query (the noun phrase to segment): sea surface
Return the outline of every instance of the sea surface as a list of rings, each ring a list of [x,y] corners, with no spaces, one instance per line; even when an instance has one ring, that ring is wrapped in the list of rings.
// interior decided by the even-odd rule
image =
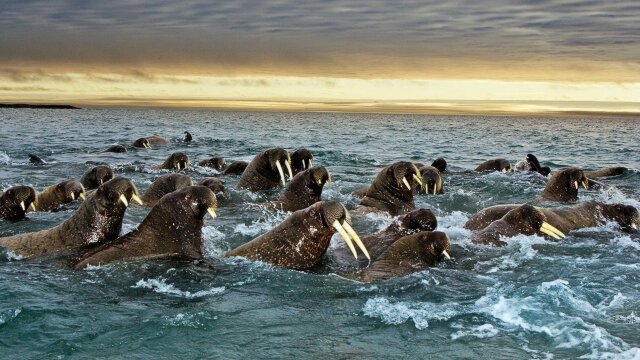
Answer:
[[[88,109],[78,110],[1,109],[0,114],[0,189],[23,183],[40,189],[63,180],[80,177],[91,165],[107,163],[120,175],[132,179],[142,193],[163,172],[149,167],[162,162],[172,151],[186,151],[192,163],[213,156],[249,161],[256,153],[272,147],[309,148],[315,156],[315,164],[327,167],[335,180],[324,188],[323,199],[337,199],[353,210],[359,200],[350,194],[368,184],[383,166],[401,160],[428,163],[441,156],[449,163],[443,196],[416,196],[416,205],[435,211],[440,229],[450,236],[454,261],[409,276],[376,283],[358,283],[333,274],[324,275],[274,268],[265,264],[221,257],[227,251],[266,232],[286,218],[287,213],[269,212],[254,204],[276,197],[234,190],[238,177],[224,176],[228,192],[220,202],[217,219],[206,218],[203,233],[207,262],[194,264],[165,261],[123,262],[81,271],[70,270],[51,263],[22,259],[0,250],[0,358],[35,359],[131,358],[136,359],[214,358],[376,359],[389,358],[505,359],[594,358],[625,359],[640,358],[640,235],[623,233],[613,224],[573,232],[560,243],[532,235],[506,239],[508,246],[501,248],[473,245],[463,224],[476,211],[495,204],[535,202],[546,182],[540,175],[520,172],[477,174],[469,171],[485,159],[506,158],[514,164],[531,152],[553,169],[575,165],[586,169],[608,166],[625,166],[633,169],[623,175],[603,180],[611,189],[580,192],[579,202],[595,200],[640,206],[640,118],[447,116]],[[47,229],[67,219],[78,205],[71,205],[58,212],[29,214],[29,220],[15,223],[0,220],[0,236]],[[354,218],[354,228],[363,235],[386,227],[393,219],[381,213]],[[137,138],[155,134],[171,139],[171,144],[147,150],[133,150],[129,145]],[[123,232],[133,230],[149,210],[132,206],[126,211]],[[215,174],[214,170],[195,166],[184,172],[195,180]],[[124,155],[100,152],[115,142],[130,148]],[[48,164],[39,168],[28,163],[27,153],[39,154]],[[189,145],[180,141],[185,129],[192,133],[195,141]]]

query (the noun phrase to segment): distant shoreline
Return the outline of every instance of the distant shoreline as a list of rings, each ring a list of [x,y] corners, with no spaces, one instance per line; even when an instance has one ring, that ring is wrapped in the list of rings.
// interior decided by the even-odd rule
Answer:
[[[23,104],[19,103],[13,104],[4,104],[0,103],[0,108],[16,108],[39,109],[82,109],[75,106],[70,105],[56,104]]]

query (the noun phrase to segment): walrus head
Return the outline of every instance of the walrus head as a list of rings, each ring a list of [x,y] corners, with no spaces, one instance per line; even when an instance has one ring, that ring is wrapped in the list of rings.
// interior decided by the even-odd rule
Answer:
[[[631,205],[617,204],[603,204],[603,213],[604,217],[610,220],[616,221],[620,226],[624,230],[628,231],[633,230],[638,231],[638,224],[640,224],[640,215],[637,209]]]
[[[193,139],[191,134],[187,131],[185,131],[184,134],[183,141],[186,142],[191,142],[192,140]]]
[[[165,174],[157,178],[149,187],[142,197],[142,199],[146,207],[152,207],[165,195],[174,191],[193,185],[191,178],[189,176],[177,173],[168,173],[170,174]]]
[[[183,152],[175,152],[169,156],[161,166],[161,168],[166,169],[174,169],[178,170],[187,169],[189,166],[189,162],[187,154]]]
[[[86,197],[85,189],[79,180],[67,180],[56,185],[56,194],[59,200],[64,203],[68,203],[74,201],[79,198],[85,201]]]
[[[447,167],[447,163],[445,159],[443,158],[439,158],[435,160],[434,160],[431,166],[436,168],[441,173],[445,172]]]
[[[479,172],[488,171],[499,171],[504,173],[513,171],[511,165],[509,161],[505,159],[495,159],[491,160],[488,160],[480,164],[475,170]]]
[[[420,190],[422,193],[435,195],[442,193],[443,189],[443,181],[439,170],[432,166],[424,166],[419,169],[422,177],[422,185],[420,186]]]
[[[581,184],[587,190],[589,185],[589,179],[584,174],[583,170],[574,167],[570,167],[561,170],[553,174],[549,180],[541,196],[545,199],[559,201],[572,201],[577,199],[578,195],[578,189]]]
[[[361,201],[361,205],[373,207],[389,212],[394,216],[414,209],[413,196],[413,184],[416,183],[422,186],[421,174],[417,167],[413,164],[409,162],[397,162],[382,169],[374,180]]]
[[[331,176],[325,167],[320,166],[311,168],[303,171],[295,175],[290,183],[286,186],[285,190],[279,200],[281,210],[292,211],[303,209],[315,203],[320,200],[324,185],[331,182]]]
[[[247,189],[254,191],[274,189],[280,186],[285,186],[286,180],[284,171],[285,167],[290,179],[293,178],[291,166],[291,160],[287,151],[281,148],[272,148],[256,155],[243,172],[237,186],[238,188]]]
[[[108,166],[104,165],[98,165],[86,171],[83,175],[80,180],[81,184],[84,186],[85,190],[90,190],[94,189],[98,187],[104,183],[114,178],[114,173],[112,169]]]
[[[209,167],[220,171],[225,167],[225,161],[224,157],[212,157],[212,158],[200,161],[197,166]]]
[[[138,138],[133,144],[134,147],[149,149],[151,148],[150,145],[149,141],[145,138]]]
[[[8,189],[0,195],[0,217],[12,221],[21,220],[25,218],[26,209],[30,208],[35,211],[34,203],[36,199],[36,192],[31,186],[16,186]]]
[[[295,151],[291,154],[291,167],[294,175],[304,170],[310,169],[313,165],[313,154],[307,149],[303,148]]]
[[[127,152],[126,148],[122,145],[118,144],[116,144],[109,146],[104,152],[123,153]]]
[[[416,209],[399,217],[396,221],[403,235],[409,235],[417,232],[434,230],[437,226],[437,220],[433,212],[427,209]]]
[[[293,176],[291,165],[291,159],[289,153],[285,150],[281,148],[276,148],[267,150],[263,154],[264,158],[268,159],[268,163],[273,174],[277,174],[281,180],[283,187],[285,184],[285,178],[284,174],[283,165],[286,167],[290,180]]]
[[[221,179],[212,177],[205,177],[197,184],[199,185],[206,186],[216,194],[225,192],[224,182]]]
[[[110,216],[123,214],[129,204],[132,200],[142,205],[143,203],[139,196],[138,190],[132,182],[128,179],[119,177],[110,180],[101,185],[93,194],[88,197],[84,204],[88,204],[98,213],[104,216],[110,217]]]

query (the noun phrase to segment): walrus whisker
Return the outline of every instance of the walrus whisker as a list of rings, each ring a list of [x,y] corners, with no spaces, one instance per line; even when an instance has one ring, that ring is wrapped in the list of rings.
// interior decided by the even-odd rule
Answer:
[[[356,259],[357,259],[357,253],[352,241],[351,240],[349,236],[343,227],[339,222],[338,220],[335,220],[332,225],[338,232],[349,248]]]
[[[407,187],[408,190],[412,190],[412,189],[407,180],[406,177],[403,177],[402,180],[403,184]]]
[[[126,206],[124,207],[128,207],[129,204],[125,196],[123,195],[125,194],[121,194],[119,198],[119,201],[121,202]]]
[[[343,227],[362,251],[366,258],[370,260],[370,256],[365,246],[357,234],[349,224],[345,221],[343,225]]]
[[[285,179],[283,170],[279,160],[276,160],[275,164],[279,173],[283,187],[285,184]]]

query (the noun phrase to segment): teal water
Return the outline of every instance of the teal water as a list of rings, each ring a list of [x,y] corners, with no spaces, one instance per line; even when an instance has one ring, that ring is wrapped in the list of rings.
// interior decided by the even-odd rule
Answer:
[[[544,187],[544,179],[532,174],[467,173],[483,160],[504,157],[514,164],[530,152],[551,168],[572,167],[630,166],[632,172],[606,180],[612,189],[581,192],[579,201],[623,202],[640,208],[640,139],[638,118],[567,118],[260,113],[142,110],[0,110],[0,188],[26,183],[39,189],[68,178],[77,178],[93,164],[109,163],[119,175],[131,178],[142,192],[163,172],[147,167],[163,161],[172,151],[187,151],[192,163],[214,155],[249,161],[260,150],[278,146],[293,150],[303,146],[315,153],[315,164],[327,166],[335,181],[324,188],[323,199],[338,199],[353,209],[359,201],[350,193],[368,184],[383,165],[400,160],[430,162],[437,157],[447,158],[451,172],[445,176],[445,195],[416,198],[416,206],[430,208],[437,214],[440,229],[451,237],[453,262],[409,276],[373,284],[357,283],[332,274],[320,275],[274,268],[260,263],[220,258],[225,252],[271,229],[287,216],[283,213],[270,213],[250,204],[266,200],[268,196],[233,190],[237,177],[225,177],[229,197],[220,204],[217,220],[207,218],[204,230],[206,263],[198,265],[158,261],[119,263],[77,272],[44,262],[19,260],[6,253],[0,253],[0,358],[245,358],[497,358],[640,358],[640,236],[619,232],[613,224],[576,231],[559,244],[536,236],[508,238],[508,247],[499,249],[471,244],[463,224],[474,212],[496,203],[533,202]],[[0,237],[52,227],[71,216],[73,206],[60,212],[31,214],[30,220],[12,224],[0,219]],[[111,143],[131,144],[136,138],[157,133],[173,140],[171,145],[121,154],[99,153]],[[382,214],[354,219],[354,228],[363,235],[385,227],[392,219]],[[136,227],[149,210],[133,206],[126,211],[124,233]],[[40,168],[28,164],[27,153],[36,153],[50,163]],[[214,171],[195,167],[186,172],[195,182]],[[179,141],[185,129],[192,133],[196,142],[187,145]]]

